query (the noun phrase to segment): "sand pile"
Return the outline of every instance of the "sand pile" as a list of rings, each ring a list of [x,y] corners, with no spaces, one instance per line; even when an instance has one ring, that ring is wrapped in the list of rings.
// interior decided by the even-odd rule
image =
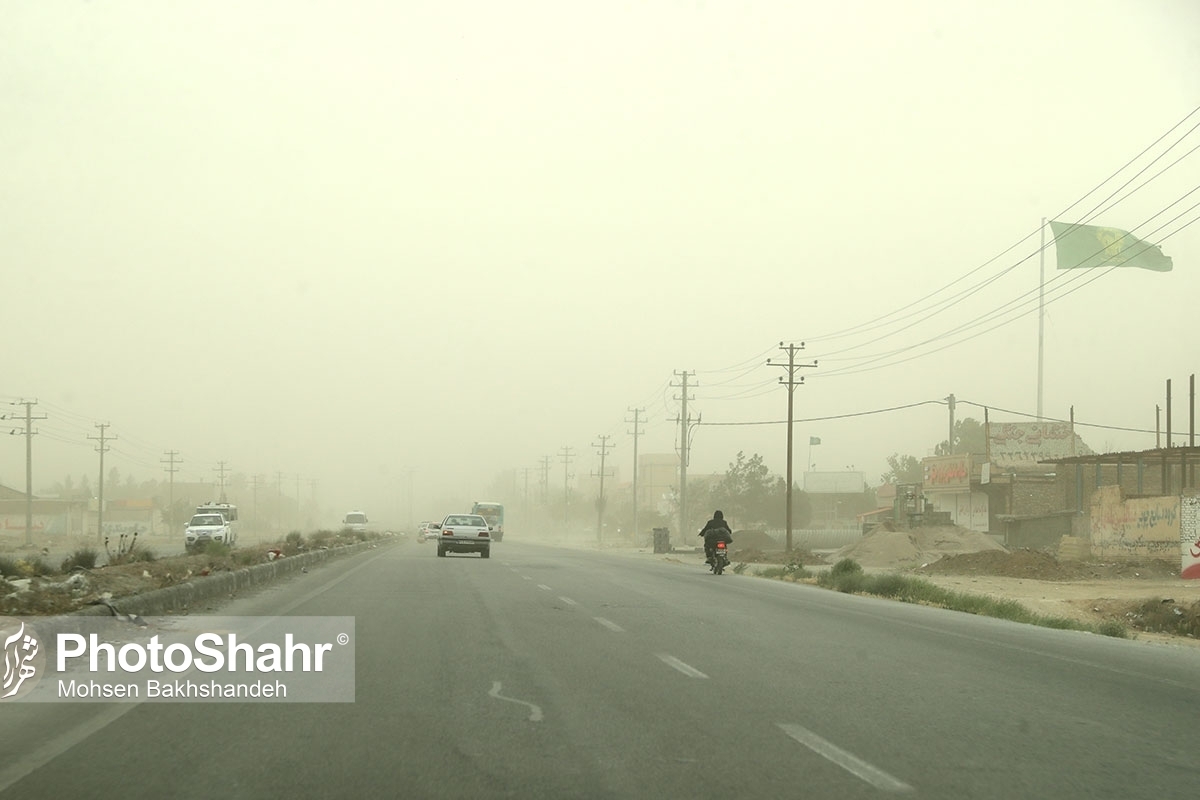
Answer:
[[[845,558],[851,558],[868,567],[911,567],[936,561],[944,556],[993,550],[1002,551],[1006,549],[986,534],[954,526],[936,526],[896,532],[880,526],[859,541],[838,550],[826,559],[832,563]]]

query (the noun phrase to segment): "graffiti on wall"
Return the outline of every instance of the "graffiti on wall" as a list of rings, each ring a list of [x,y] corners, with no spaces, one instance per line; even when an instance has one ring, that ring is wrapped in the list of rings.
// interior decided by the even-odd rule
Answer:
[[[1100,557],[1126,558],[1147,557],[1174,557],[1180,540],[1180,497],[1160,497],[1124,498],[1118,486],[1103,486],[1093,493],[1091,511],[1091,547],[1094,554]]]

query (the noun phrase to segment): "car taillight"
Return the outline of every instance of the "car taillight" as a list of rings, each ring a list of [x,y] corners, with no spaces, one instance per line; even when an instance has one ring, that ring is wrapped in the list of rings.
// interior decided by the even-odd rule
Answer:
[[[452,535],[453,533],[454,532],[450,529],[443,529],[442,534],[444,536]]]
[[[478,533],[479,538],[480,537],[486,537],[489,535],[488,531],[484,530]]]

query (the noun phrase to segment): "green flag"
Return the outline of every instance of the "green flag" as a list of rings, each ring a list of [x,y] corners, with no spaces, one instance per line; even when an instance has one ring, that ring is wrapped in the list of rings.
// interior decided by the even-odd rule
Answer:
[[[1171,271],[1173,266],[1172,258],[1164,255],[1159,247],[1140,240],[1127,231],[1113,228],[1049,221],[1055,237],[1058,269],[1091,268],[1109,266],[1133,267],[1162,272]]]
[[[820,437],[814,437],[810,436],[810,440],[809,442],[810,446],[815,445],[820,445],[821,441]]]

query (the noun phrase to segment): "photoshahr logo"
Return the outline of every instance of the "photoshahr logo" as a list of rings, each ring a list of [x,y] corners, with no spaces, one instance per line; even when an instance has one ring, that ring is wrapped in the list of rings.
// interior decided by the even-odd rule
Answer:
[[[45,660],[40,643],[34,630],[23,621],[0,618],[0,641],[2,645],[3,673],[0,677],[0,700],[11,699],[30,692],[38,679]]]

